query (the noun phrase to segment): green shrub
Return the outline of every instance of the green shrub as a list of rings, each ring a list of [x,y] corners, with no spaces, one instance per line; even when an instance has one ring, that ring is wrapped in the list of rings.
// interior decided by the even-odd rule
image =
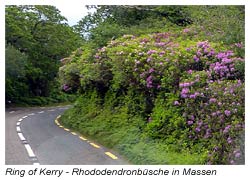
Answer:
[[[62,82],[66,79],[68,86],[72,85],[82,94],[72,110],[68,111],[62,118],[62,122],[67,126],[95,138],[109,147],[116,149],[134,163],[167,164],[197,163],[202,164],[233,164],[241,162],[244,157],[243,147],[240,138],[244,132],[245,117],[244,96],[244,57],[240,57],[235,48],[222,43],[210,42],[204,38],[195,36],[195,29],[185,29],[174,33],[172,32],[157,33],[136,37],[132,35],[127,35],[112,41],[105,47],[99,49],[91,59],[81,59],[70,62],[61,68]],[[177,158],[178,154],[182,157],[187,156],[186,158]],[[73,82],[79,82],[77,86]]]

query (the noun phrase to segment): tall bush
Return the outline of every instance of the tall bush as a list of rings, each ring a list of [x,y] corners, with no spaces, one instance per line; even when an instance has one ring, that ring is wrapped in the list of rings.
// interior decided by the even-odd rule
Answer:
[[[207,41],[205,38],[194,36],[195,30],[187,28],[181,31],[173,33],[169,32],[161,33],[157,33],[136,37],[132,35],[126,35],[116,40],[111,41],[107,46],[99,49],[92,59],[85,60],[80,58],[78,62],[69,62],[66,66],[70,69],[61,68],[61,74],[68,77],[67,86],[74,80],[75,75],[70,68],[75,63],[79,65],[79,70],[77,74],[79,77],[79,89],[88,92],[95,90],[105,102],[105,97],[109,94],[113,94],[117,98],[124,95],[129,95],[133,101],[128,107],[128,114],[139,115],[143,118],[146,125],[142,127],[142,133],[147,137],[155,140],[159,139],[170,145],[174,145],[177,151],[183,151],[182,147],[188,149],[192,152],[207,152],[206,163],[211,164],[233,164],[239,162],[243,157],[244,152],[241,138],[244,133],[244,120],[245,116],[244,105],[244,57],[239,56],[238,51],[244,48],[241,46],[229,46],[222,43],[215,43]],[[129,104],[121,101],[117,108],[121,108]],[[133,95],[143,97],[136,100]],[[129,112],[129,109],[138,109],[138,113],[133,110]]]

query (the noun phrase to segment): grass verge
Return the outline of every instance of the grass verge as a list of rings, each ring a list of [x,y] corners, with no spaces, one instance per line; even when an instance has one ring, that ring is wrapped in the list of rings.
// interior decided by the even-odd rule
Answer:
[[[133,116],[129,114],[127,106],[121,106],[114,108],[106,104],[103,106],[98,105],[100,100],[93,94],[90,96],[80,97],[73,107],[65,112],[61,117],[60,123],[64,126],[80,133],[85,136],[89,137],[99,143],[117,152],[133,164],[148,164],[152,165],[157,164],[204,164],[205,160],[205,152],[195,153],[186,148],[179,147],[174,143],[170,143],[166,140],[158,140],[151,138],[146,135],[144,130],[146,126],[144,119],[138,115]]]

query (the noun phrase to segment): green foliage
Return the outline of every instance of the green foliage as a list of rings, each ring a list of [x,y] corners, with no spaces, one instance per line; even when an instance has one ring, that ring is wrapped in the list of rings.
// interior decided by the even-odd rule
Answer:
[[[65,112],[61,117],[61,121],[65,126],[73,129],[91,138],[93,138],[100,143],[108,147],[118,151],[123,155],[127,157],[129,161],[135,164],[204,164],[204,154],[193,154],[187,151],[176,152],[176,150],[169,145],[169,142],[163,141],[156,141],[147,137],[144,133],[143,130],[147,125],[143,117],[135,113],[135,111],[131,112],[131,105],[134,107],[139,107],[144,108],[140,104],[144,97],[135,97],[131,91],[128,95],[119,96],[119,99],[113,97],[114,93],[108,92],[103,103],[100,97],[98,96],[96,91],[92,91],[84,94],[77,100],[73,108]]]
[[[19,101],[26,98],[32,98],[35,96],[42,97],[46,97],[50,96],[55,83],[55,78],[57,74],[60,63],[60,59],[67,56],[75,49],[81,45],[82,41],[79,35],[73,32],[73,29],[66,24],[66,19],[60,15],[60,11],[53,6],[6,6],[5,10],[6,14],[5,18],[6,22],[6,44],[9,44],[17,49],[20,53],[21,58],[20,59],[10,56],[19,56],[12,50],[6,50],[6,74],[16,78],[16,81],[20,81],[20,83],[15,83],[7,75],[6,98],[10,100],[17,99],[16,97],[23,96]],[[25,61],[24,59],[22,53],[25,54]],[[15,85],[21,83],[23,85]],[[16,72],[16,75],[12,74]]]
[[[95,55],[86,59],[81,55],[72,55],[69,60],[62,68],[62,81],[67,77],[67,82],[80,82],[77,88],[80,92],[84,92],[82,99],[78,101],[74,108],[65,114],[62,120],[64,124],[81,132],[95,138],[125,155],[134,163],[142,163],[159,164],[163,163],[179,164],[184,163],[196,164],[233,164],[239,161],[243,153],[239,138],[244,131],[244,89],[244,59],[232,51],[237,48],[220,43],[211,43],[202,36],[195,36],[196,29],[185,29],[173,32],[155,33],[137,37],[133,35],[126,35],[110,42],[105,46],[97,50]],[[177,153],[182,157],[188,157],[174,160],[171,157],[176,157]],[[127,133],[135,134],[132,136],[123,136]],[[79,119],[73,115],[80,114]],[[153,150],[160,154],[154,155]],[[238,46],[239,50],[244,47]],[[77,75],[78,79],[74,80]]]
[[[88,42],[63,61],[64,66],[61,67],[59,72],[61,85],[67,93],[79,93],[80,97],[73,108],[65,113],[62,117],[62,123],[118,151],[134,164],[244,164],[244,158],[244,92],[245,78],[244,63],[244,6],[97,6],[94,13],[90,14],[81,21],[73,28],[85,37]]]
[[[169,137],[170,135],[173,141],[173,142],[170,143],[175,143],[176,139],[181,139],[185,140],[185,137],[183,137],[183,133],[186,133],[186,124],[185,119],[181,116],[181,112],[180,109],[173,105],[176,100],[178,100],[178,96],[177,96],[173,94],[167,94],[163,96],[162,95],[158,97],[155,101],[151,116],[148,119],[149,122],[145,130],[149,137],[161,139],[166,139],[166,138],[170,139]]]
[[[6,76],[10,78],[24,78],[25,76],[25,66],[27,66],[27,60],[28,58],[26,54],[19,51],[14,47],[8,44],[7,43],[5,51],[6,57]]]
[[[80,34],[87,40],[91,42],[95,43],[96,47],[101,47],[107,44],[111,39],[115,39],[120,37],[124,34],[131,34],[138,35],[157,32],[164,32],[168,29],[174,29],[180,26],[185,26],[191,23],[191,19],[189,17],[189,13],[184,6],[111,6],[107,5],[103,6],[86,6],[94,12],[90,13],[81,20],[74,26],[74,30]]]
[[[6,62],[6,83],[5,87],[6,91],[6,101],[16,102],[22,96],[28,96],[29,94],[28,87],[25,82],[25,78],[26,72],[25,70],[28,63],[27,61],[28,57],[23,53],[22,53],[12,46],[11,45],[7,45],[5,50],[6,58],[5,56]]]
[[[221,6],[191,6],[187,9],[190,11],[191,19],[193,19],[196,30],[208,37],[206,38],[211,41],[211,40],[216,41],[221,41],[225,44],[230,45],[236,43],[244,43],[245,29],[245,16],[244,18],[245,10],[245,6],[235,6],[223,5]]]
[[[125,6],[112,6],[106,5],[104,6],[87,6],[92,12],[83,18],[78,24],[74,26],[75,31],[82,35],[87,40],[95,42],[97,47],[101,47],[106,44],[109,40],[120,37],[124,34],[142,35],[143,34],[159,32],[166,32],[167,30],[185,26],[195,28],[195,35],[199,34],[200,35],[206,37],[207,40],[219,42],[221,41],[225,44],[231,45],[235,43],[244,43],[244,24],[245,20],[244,15],[245,10],[243,6]],[[242,56],[245,52],[240,52]]]

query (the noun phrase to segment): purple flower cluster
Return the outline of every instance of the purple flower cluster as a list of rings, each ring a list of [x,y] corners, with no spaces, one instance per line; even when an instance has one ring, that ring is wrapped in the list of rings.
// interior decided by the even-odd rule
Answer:
[[[231,144],[233,141],[230,136],[229,138],[228,136],[227,140],[228,144]]]
[[[169,38],[171,34],[167,32],[163,32],[165,33],[159,33],[155,34],[153,38],[154,38],[156,42],[160,42],[166,40],[164,39],[169,39]]]
[[[188,96],[189,89],[187,88],[183,88],[181,92],[181,97],[183,98],[187,98]]]
[[[231,51],[228,51],[224,52],[219,52],[216,56],[216,58],[220,59],[229,58],[229,57],[234,55],[235,54]]]
[[[179,87],[184,88],[185,87],[189,87],[193,85],[195,83],[193,82],[183,82],[185,83],[181,83],[180,82]]]
[[[149,55],[156,53],[158,52],[155,50],[150,50],[146,53]]]
[[[241,157],[241,153],[240,150],[234,150],[233,155],[234,153],[235,158],[240,158]]]
[[[176,105],[176,106],[181,104],[177,101],[174,101],[174,105]]]
[[[231,115],[231,111],[227,110],[224,111],[224,112],[226,116],[230,116]]]
[[[153,73],[155,71],[154,68],[150,68],[149,71],[149,73]]]
[[[141,44],[143,45],[144,44],[148,43],[150,40],[146,38],[145,38],[141,40],[140,43]]]
[[[197,125],[195,129],[196,133],[197,133],[201,132],[202,124],[203,126],[203,121],[201,120],[200,119],[197,123]]]
[[[239,43],[235,43],[234,45],[239,48],[242,48],[243,47],[243,43],[241,42]]]
[[[197,43],[197,47],[200,48],[205,49],[210,47],[209,42],[207,41],[202,41],[204,42],[199,42]]]
[[[135,63],[136,65],[140,64],[140,61],[136,60],[135,59]]]
[[[193,69],[192,71],[191,69],[187,71],[188,74],[192,74],[193,73]]]
[[[217,99],[215,98],[210,98],[209,101],[209,103],[213,103],[217,102]]]
[[[234,76],[235,70],[234,64],[232,59],[229,59],[223,58],[221,62],[217,62],[213,63],[210,64],[210,72],[213,72],[218,78],[224,80],[222,79],[228,78]]]
[[[206,134],[204,136],[205,140],[206,139],[212,136],[212,134],[210,133],[212,133],[211,129],[206,129]]]
[[[164,42],[157,42],[156,41],[155,46],[162,47],[163,47],[167,44]]]
[[[194,99],[201,94],[198,92],[193,93],[195,94],[191,94],[190,93],[189,98]]]
[[[165,51],[161,51],[160,53],[159,51],[159,56],[163,56],[165,53]]]
[[[101,57],[97,54],[94,56],[96,59],[100,59]]]
[[[68,84],[63,84],[63,85],[62,89],[67,92],[68,91],[71,89],[70,86],[66,85]]]
[[[193,58],[195,62],[199,62],[200,60],[198,56],[196,55],[195,54]]]
[[[198,42],[197,45],[198,51],[196,53],[196,57],[195,55],[194,59],[196,62],[199,61],[202,56],[209,57],[214,56],[215,54],[215,50],[212,48],[211,47],[208,41],[204,41],[202,42]]]
[[[223,135],[224,134],[228,133],[231,127],[231,125],[227,125],[223,131]]]
[[[190,29],[186,28],[182,31],[185,33],[191,32],[190,31]]]
[[[146,82],[147,86],[146,84],[147,88],[153,88],[153,75],[152,77],[151,75],[147,77]]]
[[[147,57],[147,62],[149,62],[153,59],[150,57],[148,59]]]
[[[194,82],[183,82],[185,83],[180,83],[179,86],[180,87],[182,88],[181,93],[181,97],[184,98],[188,98],[188,97],[192,99],[195,99],[197,96],[202,95],[198,92],[194,92],[193,94],[187,94],[190,92],[188,87],[190,87],[194,85]]]
[[[145,78],[143,77],[147,74],[144,72],[140,74],[140,78]]]

